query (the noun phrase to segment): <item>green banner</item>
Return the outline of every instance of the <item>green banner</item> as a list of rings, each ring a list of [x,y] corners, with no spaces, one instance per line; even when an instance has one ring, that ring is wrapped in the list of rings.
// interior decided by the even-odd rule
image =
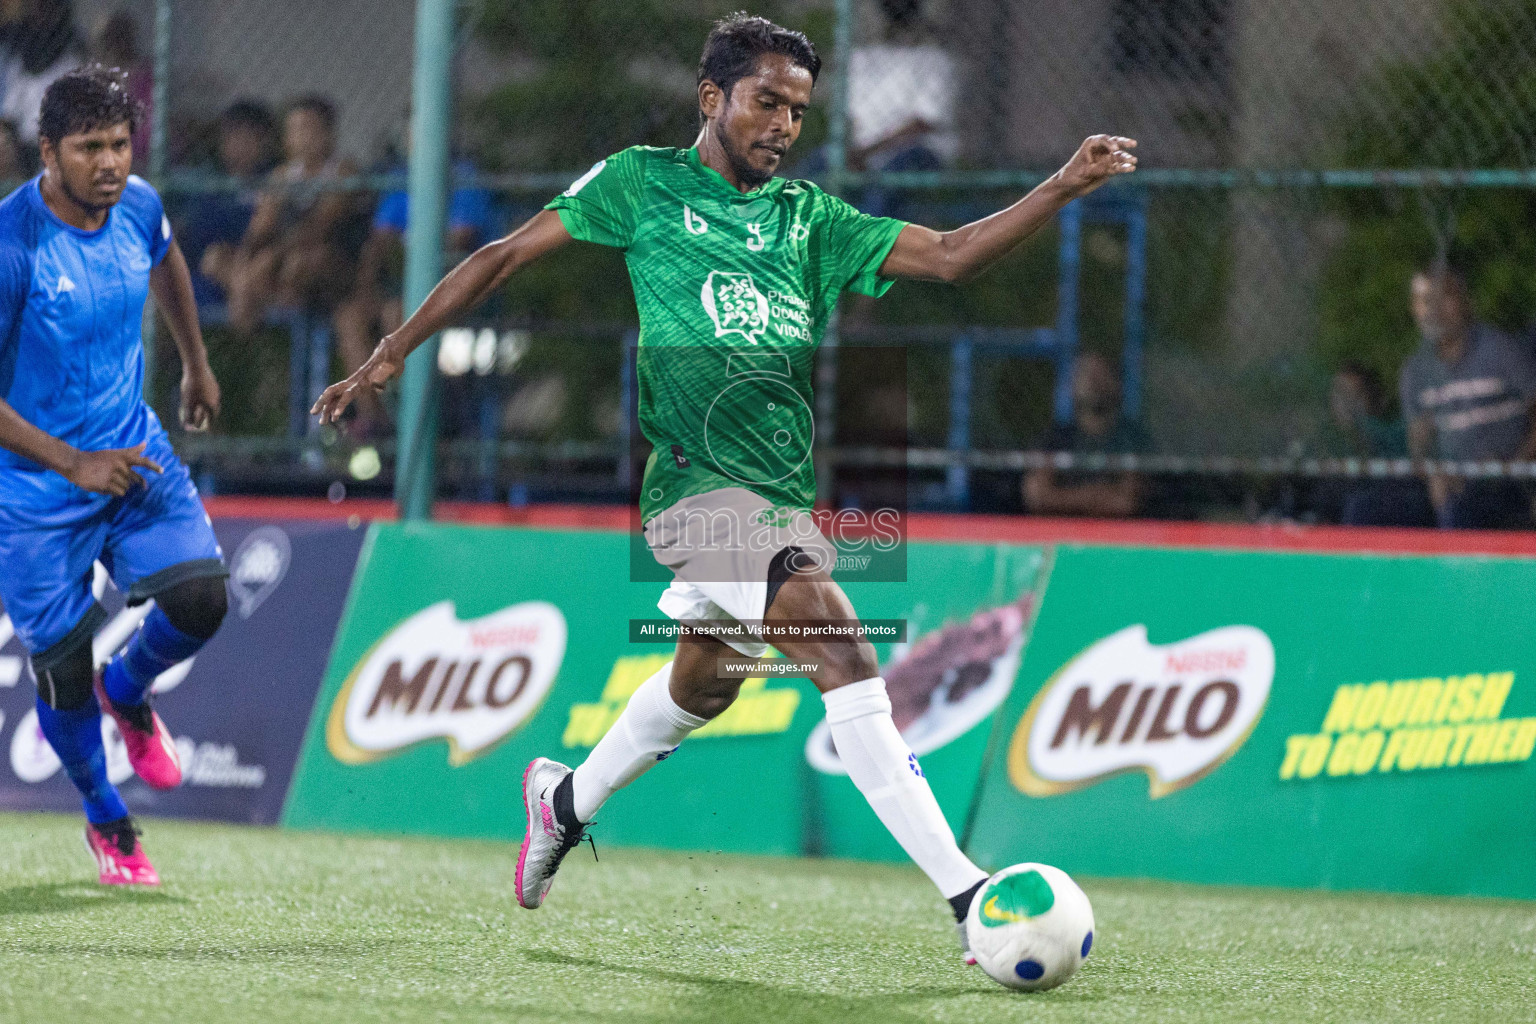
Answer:
[[[1044,551],[1032,546],[912,543],[908,554],[910,584],[850,584],[846,591],[864,618],[904,618],[908,623],[908,643],[878,648],[897,726],[918,757],[935,796],[957,836],[962,832],[974,800],[996,714],[1012,688],[1036,609]],[[841,768],[825,725],[818,723],[805,744],[806,761],[815,769],[816,812],[809,823],[808,850],[828,856],[905,861],[906,856]]]
[[[1059,547],[1042,607],[1012,695],[999,718],[967,848],[984,866],[1039,859],[1075,873],[1207,882],[1536,897],[1536,650],[1527,639],[1536,610],[1536,561],[1494,558],[1334,556]]]
[[[629,582],[630,540],[626,534],[412,524],[374,525],[365,544],[283,817],[286,825],[516,839],[523,831],[520,780],[526,761],[541,754],[575,765],[615,721],[634,689],[672,656],[670,644],[631,642],[631,620],[657,620],[657,582]],[[599,835],[603,842],[787,854],[810,852],[879,857],[901,856],[845,776],[817,728],[825,717],[819,695],[806,679],[752,679],[732,707],[602,809]],[[900,720],[907,724],[943,807],[958,829],[973,799],[994,712],[1009,690],[1033,609],[1031,589],[1042,557],[1038,548],[914,543],[909,553],[909,582],[850,584],[849,593],[864,619],[905,619],[910,625],[906,643],[877,645]]]

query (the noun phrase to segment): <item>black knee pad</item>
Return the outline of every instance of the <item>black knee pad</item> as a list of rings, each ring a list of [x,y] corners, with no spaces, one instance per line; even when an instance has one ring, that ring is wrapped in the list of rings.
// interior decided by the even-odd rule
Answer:
[[[176,629],[194,639],[207,640],[216,633],[227,611],[227,595],[225,579],[221,577],[197,577],[180,582],[154,595],[155,602]]]
[[[67,649],[50,648],[42,657],[33,657],[33,669],[39,694],[45,703],[58,710],[75,710],[85,705],[91,697],[94,679],[94,666],[92,653],[91,636],[88,631],[78,640],[68,645]]]

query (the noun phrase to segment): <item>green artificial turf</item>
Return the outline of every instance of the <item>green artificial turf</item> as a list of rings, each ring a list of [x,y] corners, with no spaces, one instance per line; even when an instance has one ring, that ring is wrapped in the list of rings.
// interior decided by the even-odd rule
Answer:
[[[947,909],[916,870],[899,866],[607,849],[573,854],[545,908],[533,914],[517,908],[511,893],[516,847],[479,842],[363,838],[148,820],[144,839],[167,884],[157,892],[98,888],[74,817],[0,814],[0,1021],[142,1021],[340,1022],[383,1021],[826,1022],[830,1024],[952,1022],[1536,1021],[1536,904],[1211,888],[1139,882],[1083,880],[1099,923],[1093,954],[1079,975],[1061,989],[1035,996],[1008,992],[961,963]]]

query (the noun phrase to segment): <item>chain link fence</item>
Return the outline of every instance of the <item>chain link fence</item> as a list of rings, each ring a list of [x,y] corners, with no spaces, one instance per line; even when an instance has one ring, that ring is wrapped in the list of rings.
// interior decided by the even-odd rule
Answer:
[[[1529,354],[1536,351],[1536,170],[1536,0],[777,0],[755,9],[811,35],[828,64],[791,167],[873,211],[949,228],[1006,205],[1066,159],[1089,132],[1136,136],[1143,168],[1133,180],[1101,191],[978,281],[959,289],[904,283],[878,304],[846,307],[841,336],[846,345],[906,339],[912,376],[908,434],[932,483],[918,503],[1008,511],[1021,507],[1020,480],[1057,423],[1077,415],[1069,377],[1086,352],[1104,356],[1122,378],[1125,414],[1140,424],[1153,471],[1184,484],[1181,510],[1198,514],[1306,514],[1312,477],[1361,472],[1359,457],[1408,475],[1396,392],[1402,364],[1422,342],[1408,304],[1414,270],[1447,256],[1468,271],[1473,311]],[[469,0],[461,5],[455,127],[458,185],[476,194],[478,238],[517,224],[595,160],[629,144],[689,145],[697,129],[693,76],[708,23],[739,5],[695,0]],[[624,351],[636,318],[620,256],[583,247],[520,275],[486,310],[445,337],[443,494],[499,500],[571,496],[622,500],[632,485]],[[220,177],[220,117],[242,99],[272,110],[276,143],[287,103],[310,94],[328,97],[336,112],[335,152],[349,172],[326,188],[352,191],[362,240],[399,183],[411,73],[412,3],[148,0],[133,6],[148,33],[157,7],[169,6],[166,189],[185,241],[198,203],[256,194],[258,182]],[[254,346],[227,328],[227,296],[209,301],[212,346],[231,397],[225,435],[196,442],[210,481],[220,487],[315,490],[339,479],[352,489],[386,491],[392,463],[388,409],[359,437],[315,434],[293,411],[350,357],[334,329],[341,288],[293,316],[274,306]],[[1335,375],[1369,376],[1364,413]],[[842,381],[835,407],[857,420],[858,387]],[[355,472],[361,443],[382,456],[380,475]],[[388,292],[398,252],[368,269]],[[174,357],[164,358],[158,401],[171,402]],[[1366,444],[1351,415],[1392,429]],[[369,315],[372,332],[387,326],[386,309]],[[305,331],[332,334],[317,350]],[[841,162],[827,148],[844,138]]]

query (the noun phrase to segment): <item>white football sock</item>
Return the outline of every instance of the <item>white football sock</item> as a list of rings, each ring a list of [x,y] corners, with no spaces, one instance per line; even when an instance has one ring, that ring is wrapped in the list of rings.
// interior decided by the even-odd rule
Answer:
[[[572,782],[574,811],[580,822],[589,822],[607,799],[634,780],[676,748],[688,734],[704,725],[708,720],[686,712],[675,703],[668,691],[672,664],[668,663],[635,690],[623,712],[574,773]]]
[[[884,679],[877,677],[834,689],[822,695],[832,736],[843,766],[886,828],[947,899],[964,892],[988,876],[962,853],[911,751],[894,725]]]

